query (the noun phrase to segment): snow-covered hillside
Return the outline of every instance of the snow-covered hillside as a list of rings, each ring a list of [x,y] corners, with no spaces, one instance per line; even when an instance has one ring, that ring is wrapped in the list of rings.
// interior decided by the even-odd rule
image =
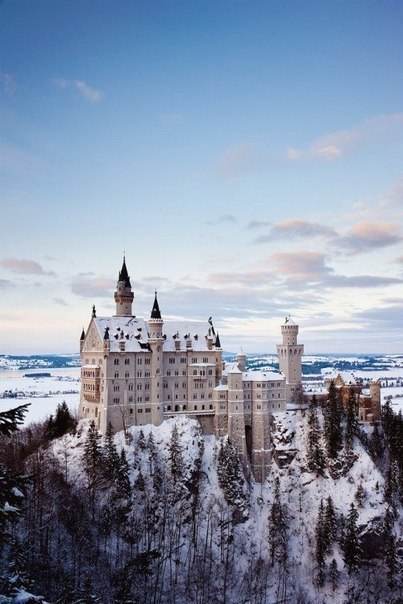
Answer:
[[[263,485],[245,481],[239,461],[231,456],[231,445],[212,436],[202,437],[197,421],[182,417],[165,421],[161,426],[134,427],[100,441],[88,422],[81,420],[75,434],[67,434],[32,454],[27,461],[27,469],[35,477],[26,514],[20,528],[20,543],[31,543],[29,555],[36,593],[42,593],[49,602],[74,603],[79,587],[92,595],[94,602],[189,603],[197,602],[238,603],[259,603],[398,602],[403,593],[397,576],[390,584],[384,544],[388,534],[384,524],[388,505],[385,501],[385,477],[356,436],[350,449],[341,449],[336,459],[327,459],[322,475],[309,471],[309,412],[299,410],[275,415],[273,427],[273,458],[270,475]],[[392,532],[397,553],[402,547],[402,510],[395,493]],[[350,564],[346,547],[351,522],[356,529],[355,536],[360,549],[359,560]],[[333,526],[322,556],[318,545],[325,528],[323,519],[328,513]],[[58,600],[65,576],[73,577],[65,600]],[[52,580],[45,572],[43,564],[52,566]],[[350,522],[352,508],[358,517]],[[318,409],[319,423],[323,425],[322,413]]]

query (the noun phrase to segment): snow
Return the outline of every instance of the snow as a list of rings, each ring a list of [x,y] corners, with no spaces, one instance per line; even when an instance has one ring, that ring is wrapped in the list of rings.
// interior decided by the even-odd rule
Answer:
[[[34,422],[42,421],[55,412],[58,404],[65,401],[72,412],[76,413],[78,409],[80,381],[80,368],[75,367],[70,369],[47,369],[46,373],[50,373],[50,377],[38,377],[32,378],[24,376],[37,372],[37,370],[22,371],[18,370],[8,371],[0,371],[0,412],[25,404],[30,403],[25,419],[24,425]]]

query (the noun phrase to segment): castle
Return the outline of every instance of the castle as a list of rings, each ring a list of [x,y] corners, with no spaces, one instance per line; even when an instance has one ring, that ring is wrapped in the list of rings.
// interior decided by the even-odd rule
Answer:
[[[167,418],[182,414],[198,419],[204,434],[229,435],[245,465],[249,465],[256,480],[264,482],[271,460],[270,422],[271,412],[286,411],[286,405],[302,392],[301,371],[302,345],[297,343],[298,326],[288,317],[281,328],[283,342],[277,346],[280,373],[265,371],[246,371],[246,355],[239,353],[235,363],[224,364],[219,334],[215,331],[212,318],[205,322],[163,321],[156,293],[149,320],[137,318],[132,311],[134,295],[124,258],[115,291],[116,315],[111,317],[97,317],[94,306],[88,330],[81,333],[80,348],[82,362],[79,417],[93,419],[103,434],[110,422],[114,431],[125,430],[131,425],[160,424]]]

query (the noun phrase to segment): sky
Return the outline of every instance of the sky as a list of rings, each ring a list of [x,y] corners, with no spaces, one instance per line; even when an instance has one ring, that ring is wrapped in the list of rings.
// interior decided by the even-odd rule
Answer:
[[[225,351],[274,352],[284,317],[289,314],[299,326],[306,353],[403,353],[403,2],[398,1],[181,0],[146,1],[104,0],[0,0],[0,354],[76,352],[82,327],[88,327],[93,303],[99,316],[114,314],[113,293],[124,253],[135,294],[134,314],[148,318],[156,289],[163,318],[213,319]]]

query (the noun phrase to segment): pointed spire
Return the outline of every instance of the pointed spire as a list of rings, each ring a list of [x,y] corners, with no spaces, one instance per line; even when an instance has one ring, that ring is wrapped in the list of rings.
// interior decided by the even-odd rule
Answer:
[[[106,327],[105,330],[103,339],[105,340],[109,340],[110,339],[109,336],[109,327]]]
[[[85,338],[85,333],[84,328],[83,326],[81,335],[80,337],[80,341],[83,341]]]
[[[155,297],[153,307],[151,313],[151,319],[160,319],[162,318],[161,315],[157,298],[157,291],[155,291]]]
[[[127,287],[131,288],[130,277],[129,277],[125,261],[125,256],[123,256],[123,262],[122,267],[119,273],[118,282],[124,282],[126,287]]]
[[[219,336],[218,331],[216,335],[215,346],[217,348],[221,348],[221,345]]]
[[[92,318],[96,318],[96,310],[95,303],[92,308]]]

